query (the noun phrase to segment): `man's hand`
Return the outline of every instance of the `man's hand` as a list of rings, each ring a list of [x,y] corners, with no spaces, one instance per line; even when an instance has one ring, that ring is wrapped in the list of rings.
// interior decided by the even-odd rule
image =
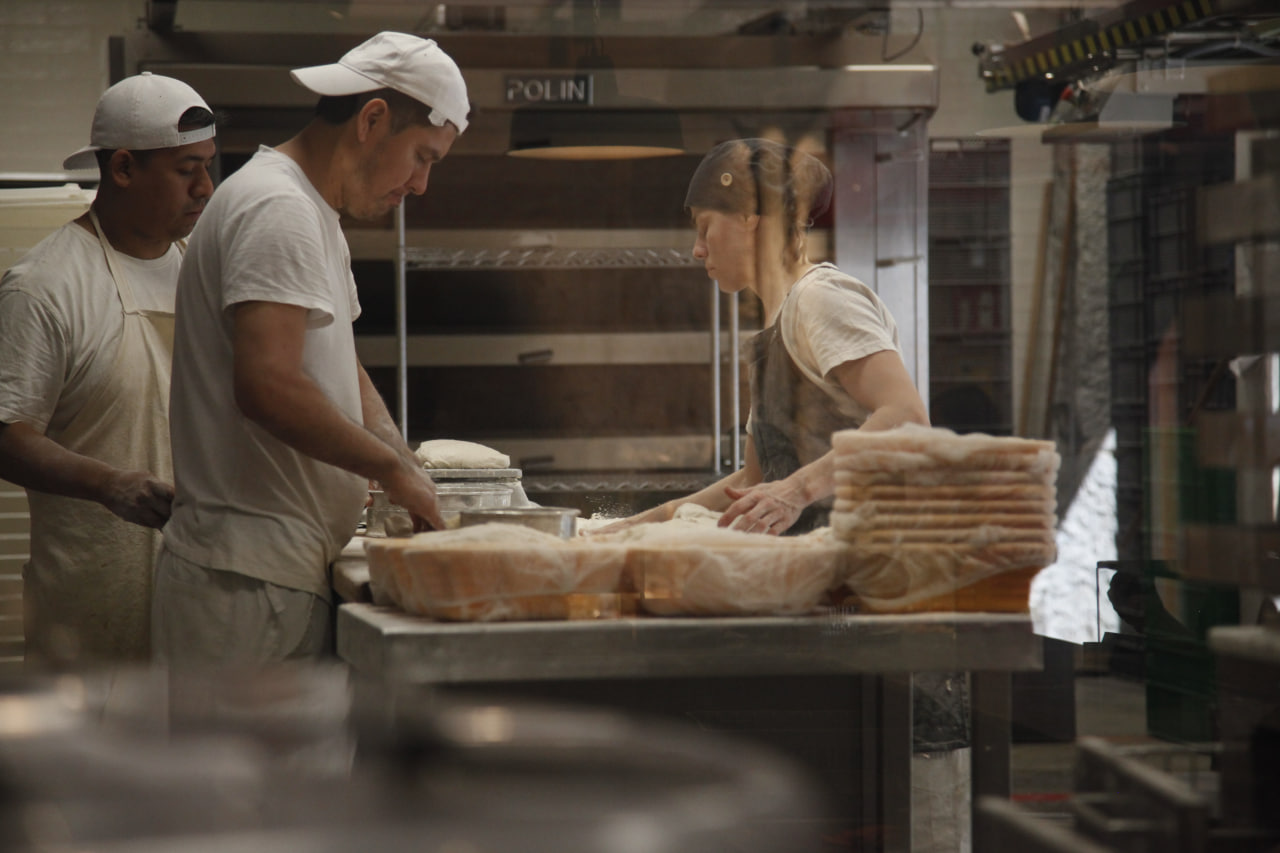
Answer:
[[[158,529],[163,527],[169,518],[174,494],[174,487],[147,472],[116,469],[96,459],[76,453],[61,446],[30,425],[19,421],[0,425],[0,477],[31,490],[100,503],[114,514],[129,522]]]
[[[116,471],[104,486],[101,502],[107,509],[124,520],[144,526],[159,529],[169,520],[174,493],[173,486],[158,479],[146,472],[136,471]]]
[[[783,533],[794,524],[807,504],[799,494],[783,480],[763,483],[744,489],[726,487],[725,494],[734,501],[720,518],[718,525],[747,532],[755,532],[776,535]]]
[[[391,477],[381,481],[389,502],[405,508],[413,519],[415,532],[432,529],[441,530],[446,526],[439,510],[437,493],[433,482],[427,473],[416,461],[402,460],[402,463]]]

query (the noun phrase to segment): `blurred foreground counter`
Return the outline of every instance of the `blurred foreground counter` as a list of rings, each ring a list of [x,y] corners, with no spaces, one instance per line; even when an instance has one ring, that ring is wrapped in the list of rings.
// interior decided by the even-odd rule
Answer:
[[[192,851],[409,851],[430,850],[583,853],[729,850],[787,853],[819,849],[820,795],[793,762],[760,748],[671,721],[639,720],[623,713],[533,703],[447,696],[423,686],[392,685],[361,679],[344,666],[311,664],[243,672],[181,673],[150,669],[68,675],[3,684],[0,693],[0,842],[2,850]]]
[[[593,620],[445,623],[370,603],[364,574],[355,559],[335,571],[335,585],[348,590],[337,617],[337,654],[357,672],[393,683],[428,684],[447,694],[547,700],[622,710],[645,719],[676,718],[708,730],[756,741],[797,759],[820,783],[833,817],[822,822],[822,838],[847,849],[898,851],[911,850],[912,673],[969,673],[972,795],[1009,796],[1010,673],[1041,669],[1043,645],[1025,613],[936,613],[873,615],[838,612],[796,617],[661,618],[649,616]]]

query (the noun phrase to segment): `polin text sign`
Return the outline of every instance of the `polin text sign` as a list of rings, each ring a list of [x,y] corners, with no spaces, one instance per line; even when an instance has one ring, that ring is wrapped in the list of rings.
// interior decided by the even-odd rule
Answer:
[[[592,74],[578,74],[525,76],[509,75],[505,77],[505,103],[517,105],[592,105]]]

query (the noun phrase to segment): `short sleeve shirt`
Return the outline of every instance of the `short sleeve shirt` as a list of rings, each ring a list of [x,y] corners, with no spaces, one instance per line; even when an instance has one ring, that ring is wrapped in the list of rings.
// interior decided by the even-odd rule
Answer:
[[[823,389],[859,424],[870,414],[851,399],[840,384],[829,377],[830,371],[841,364],[861,359],[884,350],[900,351],[898,328],[887,307],[870,287],[829,264],[818,264],[792,286],[784,302],[778,321],[783,340],[796,365],[809,380]]]
[[[340,411],[357,423],[363,423],[357,360],[352,323],[360,312],[347,244],[337,216],[290,157],[265,147],[216,190],[192,235],[179,280],[171,409],[171,427],[177,496],[165,536],[166,547],[182,558],[208,568],[237,572],[282,586],[330,596],[325,570],[352,535],[368,493],[363,478],[299,453],[241,414],[235,403],[232,306],[251,300],[303,306],[308,316],[302,369]]]
[[[123,328],[123,315],[118,293],[96,235],[76,223],[67,223],[43,239],[0,279],[0,423],[22,422],[55,440],[104,383],[115,363]],[[176,245],[158,259],[138,259],[116,252],[116,260],[129,280],[140,309],[173,313],[181,253]]]

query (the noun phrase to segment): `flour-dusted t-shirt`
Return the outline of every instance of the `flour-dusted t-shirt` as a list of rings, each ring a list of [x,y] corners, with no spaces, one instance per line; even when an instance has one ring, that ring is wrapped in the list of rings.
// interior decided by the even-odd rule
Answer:
[[[171,403],[171,427],[177,495],[165,535],[165,546],[182,558],[208,568],[235,572],[282,586],[330,597],[326,568],[352,536],[367,495],[367,480],[294,450],[245,417],[236,406],[233,383],[232,306],[251,300],[297,305],[308,310],[302,368],[337,408],[358,423],[363,420],[352,322],[361,311],[350,269],[350,253],[337,216],[291,158],[266,147],[217,188],[192,235],[179,279]]]
[[[785,299],[779,314],[778,324],[785,346],[798,367],[807,379],[822,388],[852,420],[851,426],[861,425],[871,412],[851,399],[841,385],[829,376],[831,370],[843,363],[858,360],[884,350],[900,351],[898,328],[888,309],[872,289],[827,262],[814,267],[794,284]]]
[[[23,422],[55,440],[104,383],[115,363],[123,328],[123,309],[97,236],[76,223],[66,223],[34,247],[0,279],[0,423]],[[138,259],[116,252],[116,258],[122,272],[128,279],[140,309],[173,313],[181,251],[175,246],[158,259]]]

